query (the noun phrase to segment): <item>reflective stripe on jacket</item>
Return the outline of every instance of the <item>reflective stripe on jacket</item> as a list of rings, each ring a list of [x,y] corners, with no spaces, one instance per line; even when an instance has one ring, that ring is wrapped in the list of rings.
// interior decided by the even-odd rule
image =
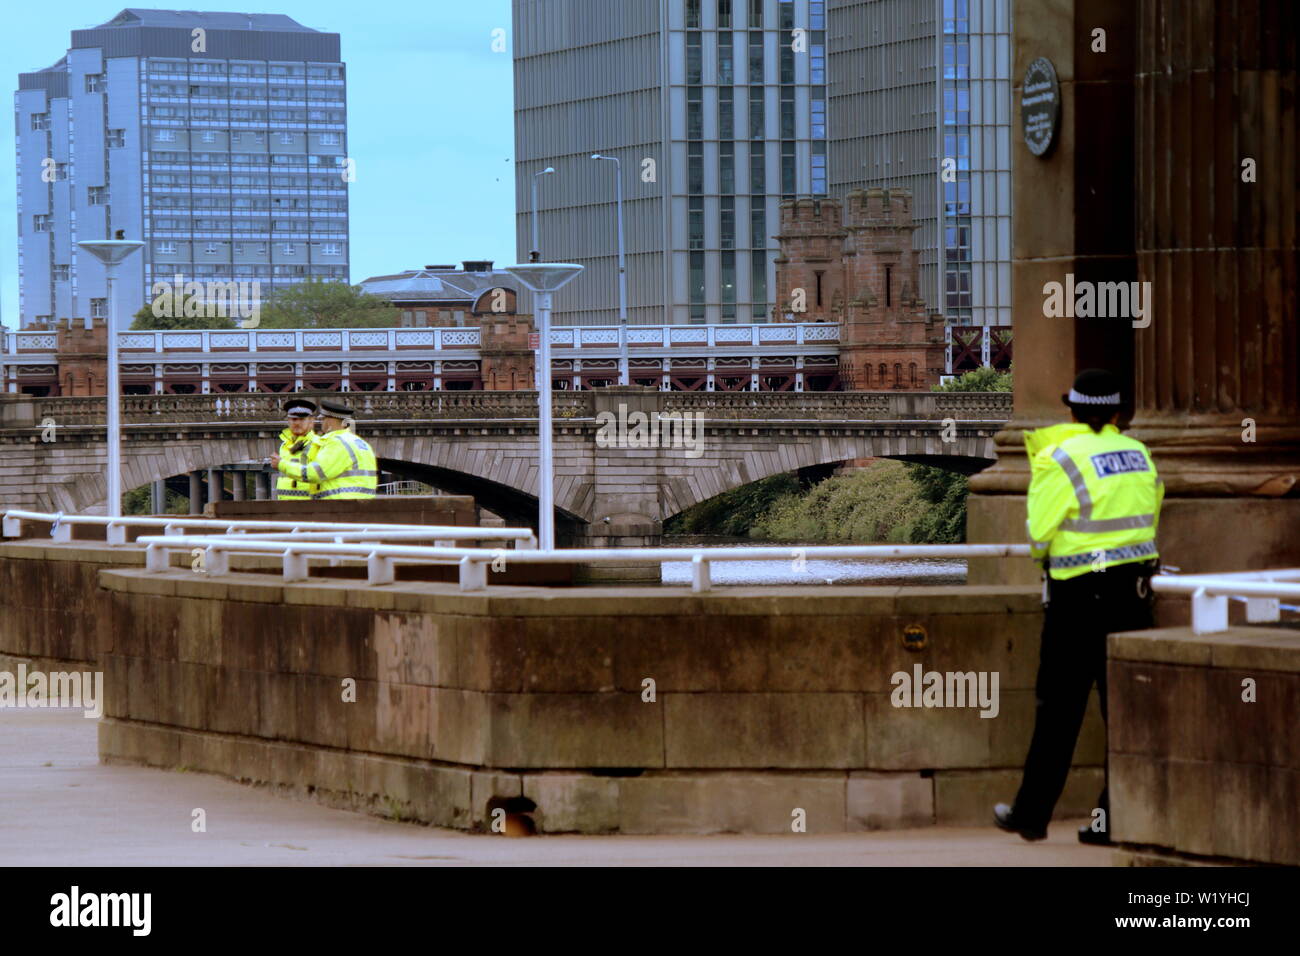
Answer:
[[[378,473],[376,458],[369,444],[345,428],[323,435],[311,467],[319,470],[320,477],[312,498],[316,500],[353,499],[373,498],[376,493]]]
[[[310,499],[317,489],[317,471],[310,467],[319,447],[320,437],[314,431],[297,437],[287,428],[281,432],[280,460],[278,468],[279,474],[276,493],[278,499]]]
[[[1108,424],[1097,434],[1084,423],[1072,423],[1026,432],[1024,442],[1033,467],[1027,502],[1027,529],[1034,558],[1047,558],[1048,571],[1053,579],[1066,579],[1115,565],[1158,558],[1155,539],[1164,488],[1146,446]]]

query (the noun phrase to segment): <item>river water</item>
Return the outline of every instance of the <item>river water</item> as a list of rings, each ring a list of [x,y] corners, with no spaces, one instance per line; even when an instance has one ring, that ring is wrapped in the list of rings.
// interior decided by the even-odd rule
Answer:
[[[710,576],[714,586],[793,585],[799,584],[914,585],[961,585],[966,581],[966,561],[958,559],[923,558],[888,560],[820,560],[806,559],[796,568],[794,549],[827,543],[764,542],[746,539],[700,536],[664,536],[664,547],[694,547],[723,549],[771,545],[789,549],[790,561],[721,561],[710,563]],[[662,569],[663,584],[688,585],[691,579],[689,562],[664,562]]]

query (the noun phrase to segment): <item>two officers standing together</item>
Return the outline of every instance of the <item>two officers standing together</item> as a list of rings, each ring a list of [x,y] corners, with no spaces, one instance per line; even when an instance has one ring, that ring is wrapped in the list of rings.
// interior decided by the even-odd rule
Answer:
[[[375,455],[371,447],[351,430],[353,410],[340,402],[325,399],[318,404],[306,399],[294,398],[284,404],[288,425],[282,433],[279,452],[270,458],[271,465],[279,474],[276,498],[287,500],[369,499],[375,497],[379,473]],[[317,417],[322,425],[318,435],[312,428]]]

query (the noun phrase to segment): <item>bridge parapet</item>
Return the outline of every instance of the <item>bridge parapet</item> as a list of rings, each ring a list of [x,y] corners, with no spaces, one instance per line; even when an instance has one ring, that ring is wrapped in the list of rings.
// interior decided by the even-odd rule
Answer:
[[[849,421],[964,420],[996,421],[1009,419],[1012,407],[1011,393],[804,392],[659,392],[652,389],[637,393],[637,408],[702,413],[706,420],[753,419]],[[346,392],[359,421],[536,419],[537,399],[534,391],[485,391],[439,392]],[[194,423],[278,423],[282,418],[283,395],[274,393],[234,393],[213,395],[172,395],[122,396],[122,419],[125,424]],[[31,428],[50,418],[57,426],[101,426],[107,414],[103,397],[60,397],[0,401],[0,428]],[[556,419],[594,419],[598,396],[608,406],[611,395],[593,390],[554,393],[553,408]]]

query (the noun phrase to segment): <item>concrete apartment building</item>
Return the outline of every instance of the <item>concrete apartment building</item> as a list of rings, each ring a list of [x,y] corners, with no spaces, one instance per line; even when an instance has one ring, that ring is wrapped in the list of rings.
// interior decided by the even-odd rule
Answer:
[[[613,4],[592,0],[514,0],[518,255],[524,260],[531,247],[531,195],[536,173],[553,166],[556,174],[537,177],[541,258],[582,263],[587,271],[556,296],[557,321],[584,325],[616,322],[617,280],[614,164],[590,159],[594,152],[618,157],[622,163],[630,323],[762,322],[785,316],[784,304],[774,300],[781,201],[828,195],[842,200],[856,189],[908,189],[914,198],[920,298],[952,324],[1010,325],[1010,0],[650,0]]]
[[[70,48],[57,63],[40,71],[20,74],[15,96],[21,327],[66,317],[101,317],[107,310],[103,266],[77,249],[78,240],[114,237],[116,230],[147,245],[126,263],[117,290],[120,325],[148,300],[155,281],[257,281],[262,293],[312,277],[349,281],[346,82],[338,34],[318,32],[282,15],[129,9],[92,29],[72,31]]]

